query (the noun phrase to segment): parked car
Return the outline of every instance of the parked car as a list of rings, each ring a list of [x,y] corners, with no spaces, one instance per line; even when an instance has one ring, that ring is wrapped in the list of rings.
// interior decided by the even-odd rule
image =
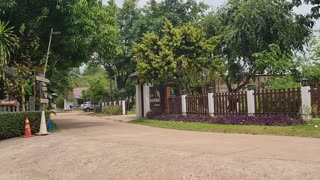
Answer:
[[[90,102],[84,102],[83,106],[82,104],[81,107],[82,105],[82,110],[86,112],[89,112],[94,110],[94,104],[93,104]]]

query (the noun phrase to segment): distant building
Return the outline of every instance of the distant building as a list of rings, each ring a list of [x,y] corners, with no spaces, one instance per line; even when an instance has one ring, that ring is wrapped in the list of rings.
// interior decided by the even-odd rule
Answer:
[[[78,88],[74,88],[73,91],[73,96],[75,100],[74,101],[74,105],[78,106],[84,103],[82,102],[84,101],[82,97],[82,92],[86,90],[88,90],[88,88],[86,87],[76,87]]]

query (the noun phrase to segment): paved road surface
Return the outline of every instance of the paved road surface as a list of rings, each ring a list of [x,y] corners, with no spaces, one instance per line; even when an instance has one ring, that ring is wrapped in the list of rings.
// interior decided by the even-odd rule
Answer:
[[[271,136],[264,136],[194,132],[163,129],[130,124],[111,120],[112,116],[106,119],[73,113],[61,113],[53,118],[60,127],[61,132],[42,137],[34,137],[26,139],[16,138],[0,141],[0,179],[48,179],[65,180],[98,179],[134,179],[138,180],[147,179],[175,179],[182,180],[197,179],[201,180],[206,179],[250,179],[254,180],[261,179],[305,179],[320,179],[320,139]]]

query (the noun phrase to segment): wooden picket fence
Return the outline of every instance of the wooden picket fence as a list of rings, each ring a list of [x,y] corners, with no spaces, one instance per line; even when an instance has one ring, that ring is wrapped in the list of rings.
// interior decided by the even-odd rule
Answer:
[[[110,101],[108,102],[101,102],[101,106],[103,107],[106,106],[111,106],[115,107],[122,106],[122,101]]]
[[[247,114],[247,106],[248,108],[247,101],[247,92],[240,92],[236,93],[217,93],[213,95],[214,103],[214,114],[217,116],[234,115]]]
[[[187,114],[199,114],[201,115],[210,113],[208,111],[208,96],[206,95],[201,95],[199,96],[187,96],[186,99],[186,104]]]
[[[255,113],[251,115],[260,116],[278,114],[284,114],[292,116],[298,115],[301,111],[301,91],[300,87],[295,89],[277,90],[262,90],[253,92],[254,103],[254,107]],[[215,116],[243,115],[248,115],[248,95],[247,91],[244,91],[236,93],[213,93],[213,107]],[[209,114],[208,99],[208,95],[202,95],[198,96],[186,96],[186,114],[197,114],[204,115]],[[182,114],[182,109],[181,96],[177,97],[169,97],[169,113],[176,114]],[[311,94],[312,104],[317,105],[318,110],[318,114],[320,114],[320,88],[311,88]]]
[[[267,90],[255,91],[254,95],[255,103],[255,115],[258,116],[276,114],[298,115],[301,109],[301,92],[300,88],[296,88],[298,89],[275,90],[269,91]]]
[[[311,87],[310,91],[311,97],[312,113],[314,117],[318,116],[319,118],[320,114],[320,86],[316,86],[318,87]]]

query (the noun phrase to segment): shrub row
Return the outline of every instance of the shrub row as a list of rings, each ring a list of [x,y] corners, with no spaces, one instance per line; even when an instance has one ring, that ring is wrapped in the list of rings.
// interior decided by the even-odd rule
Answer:
[[[113,115],[122,115],[122,108],[119,106],[113,107],[115,106],[107,106],[103,108],[102,112],[106,114]]]
[[[30,124],[32,134],[36,133],[39,131],[41,118],[41,112],[3,112],[5,113],[0,113],[0,140],[8,138],[16,137],[20,136],[24,134],[26,117],[28,117]],[[51,112],[46,112],[46,119],[49,118]]]
[[[199,122],[217,124],[243,125],[254,125],[277,126],[282,126],[295,125],[304,124],[304,121],[299,117],[291,117],[287,115],[280,114],[276,115],[271,115],[258,117],[241,115],[236,116],[236,115],[232,116],[220,117],[213,117],[206,115],[186,115],[188,116],[170,114],[156,113],[148,112],[147,117],[151,119],[169,121],[169,120],[173,121],[192,122]]]

